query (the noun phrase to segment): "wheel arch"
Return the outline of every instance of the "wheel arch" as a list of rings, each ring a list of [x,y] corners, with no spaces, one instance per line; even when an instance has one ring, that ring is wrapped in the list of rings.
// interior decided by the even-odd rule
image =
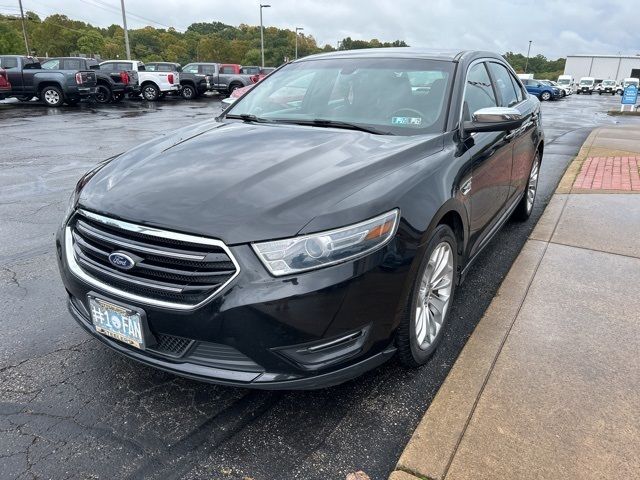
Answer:
[[[46,87],[54,87],[59,88],[64,98],[65,94],[64,90],[59,82],[52,80],[44,80],[40,82],[39,82],[36,88],[37,96],[39,96]]]

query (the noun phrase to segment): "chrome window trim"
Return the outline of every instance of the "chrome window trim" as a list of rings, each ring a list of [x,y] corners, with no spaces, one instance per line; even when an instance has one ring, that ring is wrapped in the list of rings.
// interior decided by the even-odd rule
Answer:
[[[196,244],[214,246],[220,248],[228,255],[236,270],[234,275],[202,301],[196,304],[188,304],[154,299],[124,291],[109,285],[87,274],[80,266],[75,258],[71,228],[68,224],[65,228],[65,256],[71,272],[81,280],[90,285],[99,289],[103,292],[131,301],[145,305],[181,311],[191,311],[201,307],[212,300],[230,284],[240,273],[240,267],[234,255],[224,242],[216,239],[158,229],[151,227],[139,225],[107,217],[80,209],[76,212],[98,222],[128,231],[160,238],[187,242]]]

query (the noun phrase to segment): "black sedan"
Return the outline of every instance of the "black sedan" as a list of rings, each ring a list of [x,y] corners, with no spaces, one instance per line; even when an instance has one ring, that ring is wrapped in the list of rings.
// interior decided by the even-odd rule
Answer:
[[[398,354],[406,366],[424,365],[441,340],[455,293],[473,260],[508,218],[527,220],[533,208],[544,144],[538,100],[529,96],[511,68],[495,53],[469,51],[443,52],[402,48],[339,52],[308,57],[286,65],[255,86],[221,116],[145,144],[97,166],[79,181],[57,237],[58,258],[72,316],[91,334],[115,350],[142,363],[185,376],[218,383],[273,389],[319,388],[346,381]]]

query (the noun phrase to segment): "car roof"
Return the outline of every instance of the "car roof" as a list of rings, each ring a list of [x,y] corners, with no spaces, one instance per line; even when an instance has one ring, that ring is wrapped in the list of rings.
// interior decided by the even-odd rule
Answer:
[[[463,59],[469,59],[477,57],[486,57],[504,60],[502,56],[493,52],[455,49],[430,49],[414,47],[391,47],[387,48],[376,48],[338,51],[318,54],[306,57],[295,61],[297,62],[320,59],[341,58],[413,58],[452,61],[459,61]]]

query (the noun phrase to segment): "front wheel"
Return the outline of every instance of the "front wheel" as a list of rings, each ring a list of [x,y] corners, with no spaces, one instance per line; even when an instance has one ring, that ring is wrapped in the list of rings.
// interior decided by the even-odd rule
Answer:
[[[42,89],[40,96],[41,100],[49,107],[57,107],[61,106],[64,101],[64,98],[62,92],[58,87],[54,86],[47,86]]]
[[[158,87],[153,84],[148,84],[142,87],[142,95],[145,100],[150,101],[156,101],[159,97],[160,92],[158,88]]]
[[[518,204],[514,212],[513,217],[517,220],[522,221],[526,221],[531,215],[537,194],[538,182],[540,166],[540,157],[539,153],[536,153],[523,197]]]
[[[551,93],[546,91],[541,94],[541,100],[545,101],[549,101],[551,98]]]
[[[189,84],[185,84],[184,86],[183,84],[182,93],[181,91],[182,97],[186,100],[190,100],[194,99],[197,95],[197,93],[195,87]]]
[[[457,243],[454,233],[448,225],[439,225],[435,230],[427,246],[413,283],[413,287],[397,334],[397,346],[401,362],[407,366],[417,367],[426,363],[441,341],[454,295],[458,260],[457,255]]]

